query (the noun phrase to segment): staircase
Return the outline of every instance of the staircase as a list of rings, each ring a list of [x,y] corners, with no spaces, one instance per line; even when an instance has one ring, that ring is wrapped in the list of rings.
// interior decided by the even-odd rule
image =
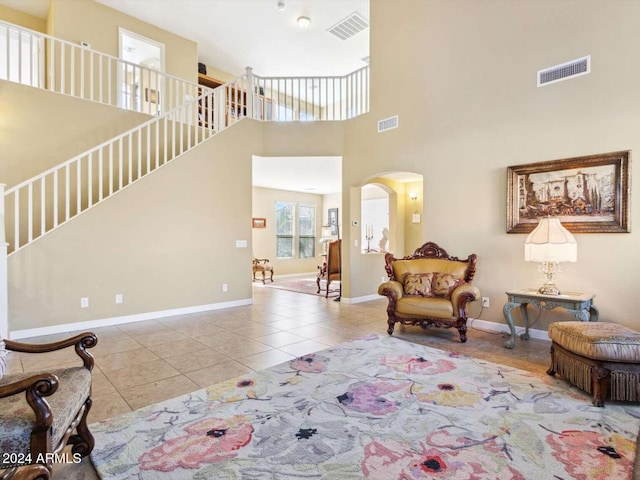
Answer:
[[[215,89],[211,89],[62,40],[0,20],[0,79],[108,105],[148,114],[151,118],[142,124],[4,191],[4,185],[0,185],[0,335],[7,335],[7,256],[13,255],[33,242],[187,152],[244,118],[262,121],[337,121],[349,119],[368,111],[368,66],[342,77],[261,77],[253,74],[250,68],[240,77]]]

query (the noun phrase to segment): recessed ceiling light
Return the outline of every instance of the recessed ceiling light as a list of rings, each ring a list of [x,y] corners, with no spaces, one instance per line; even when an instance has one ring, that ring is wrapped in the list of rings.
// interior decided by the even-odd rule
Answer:
[[[304,29],[308,28],[311,22],[309,17],[305,16],[301,16],[297,18],[297,23],[300,28]]]

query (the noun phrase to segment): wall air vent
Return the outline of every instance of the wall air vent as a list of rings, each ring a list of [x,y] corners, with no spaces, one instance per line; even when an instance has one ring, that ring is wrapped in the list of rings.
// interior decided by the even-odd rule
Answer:
[[[342,40],[346,40],[363,30],[369,27],[368,21],[355,11],[354,13],[332,26],[327,31]]]
[[[581,58],[545,69],[537,71],[537,87],[543,86],[572,78],[590,73],[590,56],[586,56]]]
[[[391,117],[378,121],[378,133],[393,129],[398,128],[398,124],[399,120],[397,115],[392,117]]]

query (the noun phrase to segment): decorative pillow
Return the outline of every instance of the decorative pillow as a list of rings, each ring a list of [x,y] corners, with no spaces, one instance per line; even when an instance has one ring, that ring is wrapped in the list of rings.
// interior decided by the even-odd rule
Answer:
[[[433,273],[417,274],[406,273],[404,277],[404,295],[414,295],[426,297],[434,297],[432,286],[434,275]]]
[[[1,379],[4,373],[6,368],[7,358],[7,353],[3,339],[0,336],[0,379]]]
[[[438,273],[434,275],[433,284],[433,292],[436,297],[444,298],[449,299],[453,291],[458,285],[462,283],[462,280],[448,273]]]

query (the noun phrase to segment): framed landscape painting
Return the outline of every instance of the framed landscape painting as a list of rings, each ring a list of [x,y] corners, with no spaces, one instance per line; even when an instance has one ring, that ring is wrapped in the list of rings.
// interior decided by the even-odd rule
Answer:
[[[266,218],[254,218],[256,217],[252,218],[252,227],[255,228],[266,228]]]
[[[558,218],[567,229],[574,233],[629,233],[630,161],[630,151],[616,152],[507,167],[507,233],[529,233],[535,228],[542,217],[551,216]]]

